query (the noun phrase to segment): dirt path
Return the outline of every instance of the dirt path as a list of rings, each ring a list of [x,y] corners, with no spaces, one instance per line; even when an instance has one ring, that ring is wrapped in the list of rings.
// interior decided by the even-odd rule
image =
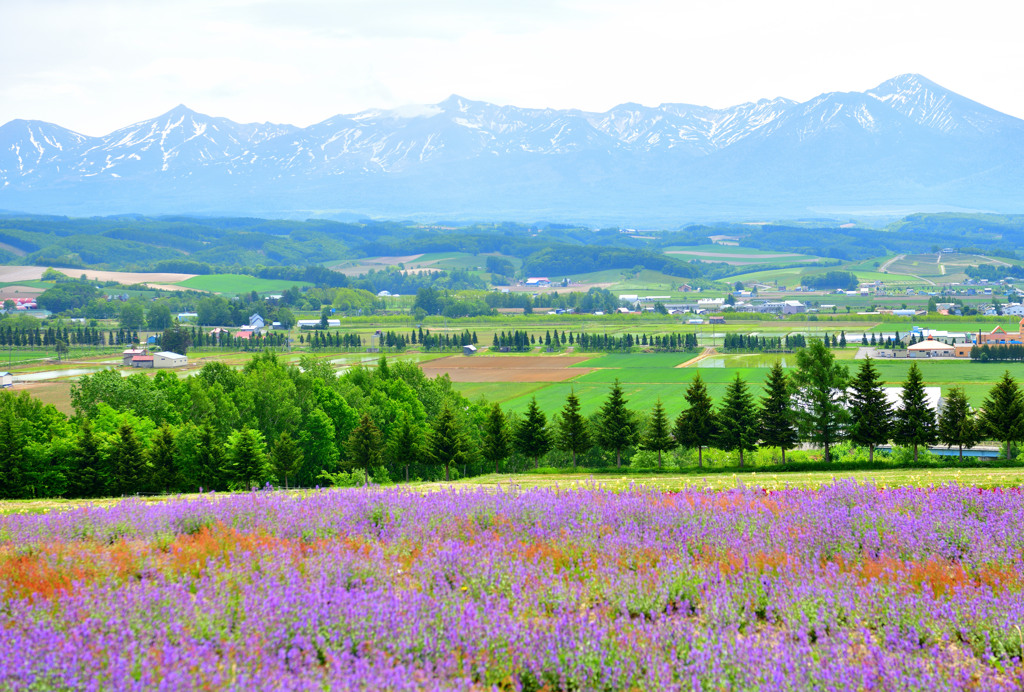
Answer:
[[[888,273],[888,269],[892,264],[905,258],[906,254],[901,254],[894,257],[883,264],[879,269],[879,273]]]
[[[701,354],[685,362],[674,367],[679,368],[684,368],[689,367],[706,358],[717,353],[715,347],[705,347]]]

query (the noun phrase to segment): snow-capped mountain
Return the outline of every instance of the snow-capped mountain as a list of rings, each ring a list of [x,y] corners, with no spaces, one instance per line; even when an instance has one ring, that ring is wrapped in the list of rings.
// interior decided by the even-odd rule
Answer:
[[[918,75],[901,75],[863,93],[827,93],[803,103],[776,97],[722,109],[682,104],[623,104],[604,113],[500,106],[453,96],[438,104],[335,116],[305,128],[271,124],[242,124],[193,112],[184,106],[101,137],[87,137],[45,122],[14,120],[0,127],[0,208],[49,213],[188,212],[211,211],[301,215],[306,210],[336,210],[376,216],[402,216],[666,220],[758,214],[802,214],[814,206],[951,206],[1019,212],[1024,206],[1024,122],[957,95]]]

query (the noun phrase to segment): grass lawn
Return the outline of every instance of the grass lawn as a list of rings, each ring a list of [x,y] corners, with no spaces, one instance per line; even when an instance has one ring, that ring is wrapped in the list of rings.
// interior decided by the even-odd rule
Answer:
[[[246,275],[230,274],[214,274],[208,275],[196,276],[181,282],[177,285],[196,290],[231,295],[250,292],[254,290],[261,294],[270,293],[281,293],[294,286],[302,287],[312,285],[307,282],[264,279]]]
[[[690,489],[725,490],[745,487],[762,488],[773,490],[788,488],[815,488],[838,481],[850,481],[882,487],[929,487],[948,484],[955,484],[976,487],[1016,487],[1024,485],[1024,469],[1014,468],[941,468],[937,469],[907,469],[876,471],[794,472],[773,473],[764,471],[743,473],[630,475],[577,473],[500,475],[491,474],[440,485],[451,486],[479,485],[501,487],[547,487],[570,488],[580,486],[595,486],[618,490],[626,490],[634,486],[670,491]]]

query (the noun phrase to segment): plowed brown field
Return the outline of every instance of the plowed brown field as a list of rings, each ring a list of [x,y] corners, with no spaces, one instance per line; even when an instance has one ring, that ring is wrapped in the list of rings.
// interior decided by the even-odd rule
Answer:
[[[447,373],[453,382],[561,382],[591,371],[591,369],[569,367],[588,359],[584,357],[551,356],[459,356],[443,358],[422,363],[421,367],[425,375],[432,377]]]

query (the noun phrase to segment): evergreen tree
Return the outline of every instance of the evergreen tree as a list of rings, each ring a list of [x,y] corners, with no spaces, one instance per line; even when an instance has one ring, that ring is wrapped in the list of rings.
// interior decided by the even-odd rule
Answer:
[[[571,391],[558,419],[558,431],[556,443],[559,449],[570,452],[572,459],[572,467],[575,473],[577,466],[577,454],[583,454],[591,448],[592,444],[588,428],[587,422],[580,413],[580,403],[573,391]]]
[[[823,447],[826,463],[831,461],[830,448],[846,437],[850,416],[849,412],[845,406],[846,390],[849,380],[849,374],[846,367],[836,362],[834,355],[821,340],[813,339],[808,346],[796,352],[797,366],[792,375],[792,380],[796,388],[796,414],[797,428],[803,441]]]
[[[756,409],[747,385],[737,373],[733,381],[727,385],[725,396],[717,415],[718,427],[718,447],[726,451],[739,451],[739,466],[744,466],[744,452],[756,450],[758,437]]]
[[[532,457],[535,462],[535,468],[539,468],[539,457],[547,453],[551,447],[550,435],[547,426],[546,416],[539,408],[534,396],[527,408],[526,414],[515,430],[513,439],[516,449],[525,456]]]
[[[849,431],[851,441],[855,444],[869,447],[869,462],[873,462],[873,455],[875,447],[888,441],[893,431],[894,419],[891,407],[887,400],[881,378],[869,357],[864,359],[856,375],[850,382],[851,391],[849,395],[851,419]]]
[[[634,414],[627,407],[627,401],[624,397],[621,386],[616,378],[608,398],[599,411],[597,422],[597,435],[598,443],[604,448],[616,452],[616,467],[621,469],[621,457],[624,450],[636,443],[638,435],[637,427]]]
[[[265,439],[259,431],[246,426],[234,432],[228,438],[224,465],[221,470],[230,487],[241,489],[250,489],[256,487],[261,487],[271,480],[272,472],[266,450]]]
[[[785,457],[786,451],[795,447],[799,441],[795,425],[790,384],[780,364],[777,360],[769,372],[765,385],[765,395],[762,399],[759,415],[760,433],[762,443],[767,446],[780,448],[782,456],[782,464],[786,464]]]
[[[117,430],[117,437],[111,451],[110,467],[113,473],[112,482],[112,490],[115,495],[128,495],[138,493],[142,488],[144,480],[148,475],[145,465],[143,448],[131,426],[123,422]]]
[[[1011,451],[1012,443],[1024,440],[1024,397],[1017,383],[1007,370],[999,381],[992,387],[983,403],[979,421],[981,428],[981,434],[986,434],[1005,444],[1007,462],[1013,458]]]
[[[939,441],[949,446],[958,445],[960,460],[963,461],[963,447],[971,448],[981,440],[980,430],[963,388],[959,386],[955,386],[948,391],[943,408],[938,420],[937,435]]]
[[[200,433],[196,463],[196,477],[189,479],[184,479],[183,485],[186,490],[201,490],[206,491],[222,489],[226,489],[226,483],[222,470],[225,460],[220,441],[218,440],[211,424],[208,422],[202,426]]]
[[[698,372],[687,390],[685,396],[688,407],[680,413],[675,422],[674,431],[674,437],[680,446],[687,449],[697,448],[698,452],[698,467],[702,469],[702,449],[713,444],[717,440],[718,424],[711,399]]]
[[[901,391],[902,406],[895,412],[894,441],[900,444],[913,445],[914,453],[914,463],[918,461],[918,446],[933,444],[936,440],[936,422],[935,413],[928,404],[922,376],[917,364],[913,363],[909,369]]]
[[[411,464],[421,463],[425,457],[423,434],[422,428],[411,418],[407,412],[403,411],[395,425],[391,426],[390,434],[384,450],[385,458],[391,468],[403,467],[405,481],[409,482],[409,468]]]
[[[508,458],[512,450],[512,437],[505,414],[501,410],[500,405],[496,402],[489,408],[483,431],[483,458],[492,465],[495,473],[499,473],[501,462]]]
[[[432,431],[431,446],[432,457],[436,463],[443,466],[445,470],[445,480],[450,482],[450,467],[464,462],[468,456],[463,435],[459,421],[450,407],[446,405],[435,419]]]
[[[148,484],[151,492],[160,493],[178,490],[179,481],[177,472],[175,438],[174,430],[166,422],[158,430],[147,453],[148,465],[150,476]]]
[[[13,499],[26,497],[27,475],[27,461],[25,455],[25,445],[27,441],[27,436],[25,432],[25,422],[15,415],[14,411],[10,408],[1,408],[0,413],[0,468],[0,499]]]
[[[364,484],[369,485],[369,472],[381,464],[381,435],[379,429],[370,417],[368,413],[364,412],[357,427],[352,430],[346,442],[346,450],[350,461],[355,468],[364,471]]]
[[[299,443],[286,431],[281,433],[273,445],[271,451],[271,461],[274,472],[279,481],[284,483],[286,490],[289,486],[289,477],[294,475],[302,466],[303,458],[303,453]]]
[[[648,451],[656,451],[658,455],[658,470],[662,469],[662,452],[671,450],[678,445],[671,435],[669,425],[663,406],[659,397],[653,410],[652,415],[640,445],[641,449]]]
[[[69,494],[73,497],[95,497],[101,495],[103,491],[103,483],[100,474],[103,462],[99,447],[99,443],[93,432],[91,424],[88,419],[83,417],[74,453],[72,456],[69,477]]]

